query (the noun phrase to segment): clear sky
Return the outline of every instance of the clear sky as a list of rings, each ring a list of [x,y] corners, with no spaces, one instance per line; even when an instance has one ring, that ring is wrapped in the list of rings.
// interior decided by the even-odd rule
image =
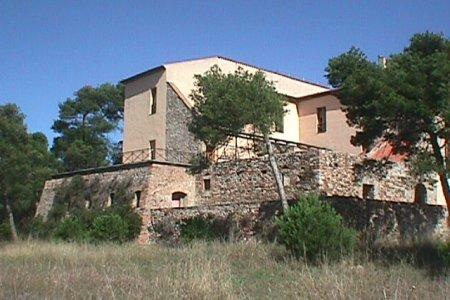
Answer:
[[[221,55],[321,83],[327,83],[323,75],[328,59],[345,51],[352,45],[360,47],[371,59],[403,50],[412,34],[429,30],[450,35],[450,1],[263,1],[84,1],[38,1],[0,0],[0,104],[11,102],[17,103],[27,116],[27,121],[30,131],[43,131],[52,141],[54,134],[50,128],[58,113],[58,103],[72,96],[73,92],[85,85],[96,85],[106,82],[113,83],[147,69],[171,61],[213,55]]]

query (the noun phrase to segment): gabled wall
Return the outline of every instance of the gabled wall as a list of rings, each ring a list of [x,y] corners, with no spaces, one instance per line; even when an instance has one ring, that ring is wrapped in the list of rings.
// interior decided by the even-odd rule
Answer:
[[[166,83],[166,74],[163,68],[152,73],[128,83],[125,86],[125,106],[124,121],[123,144],[123,152],[145,149],[149,149],[149,140],[156,140],[156,147],[162,149],[166,148],[166,97],[167,90]],[[157,87],[157,103],[156,114],[150,114],[151,96],[151,88]]]

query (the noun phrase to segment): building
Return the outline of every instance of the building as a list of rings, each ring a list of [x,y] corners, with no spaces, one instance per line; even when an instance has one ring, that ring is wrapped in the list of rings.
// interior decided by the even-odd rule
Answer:
[[[124,162],[134,161],[139,158],[144,160],[148,157],[160,160],[186,162],[185,158],[179,158],[184,153],[197,152],[199,146],[187,129],[190,116],[189,111],[193,104],[189,96],[194,86],[194,75],[206,73],[213,65],[217,65],[225,73],[233,71],[240,67],[251,72],[259,70],[264,72],[268,80],[273,81],[279,93],[286,95],[287,100],[286,111],[281,129],[273,134],[273,138],[298,143],[303,143],[346,153],[359,154],[361,149],[350,144],[350,137],[355,130],[347,125],[345,115],[341,110],[341,105],[333,90],[325,86],[296,78],[276,72],[263,69],[227,58],[219,56],[198,59],[165,64],[128,78],[122,81],[125,86],[125,113],[123,142]]]
[[[232,72],[240,67],[251,72],[262,70],[268,79],[274,82],[278,92],[286,96],[287,108],[282,127],[272,135],[272,140],[283,150],[276,154],[288,197],[293,200],[301,193],[318,193],[330,198],[339,210],[351,218],[357,218],[360,228],[375,226],[383,229],[388,218],[394,230],[411,233],[425,230],[427,233],[441,231],[446,214],[445,201],[439,182],[428,182],[410,175],[407,165],[398,157],[389,158],[390,150],[385,147],[375,147],[370,157],[349,142],[356,129],[349,126],[335,91],[325,86],[219,56],[205,58],[165,64],[128,78],[122,81],[125,86],[125,107],[123,149],[123,165],[84,170],[55,175],[53,179],[46,182],[36,214],[45,218],[52,206],[57,190],[70,182],[74,175],[82,175],[86,184],[101,184],[98,193],[88,198],[97,200],[100,207],[111,205],[119,182],[125,182],[134,196],[133,206],[142,214],[144,222],[140,242],[145,243],[152,239],[151,229],[157,221],[170,215],[179,220],[202,212],[215,215],[252,214],[255,221],[264,211],[264,204],[278,201],[276,186],[265,156],[240,155],[237,148],[230,145],[218,150],[218,158],[224,157],[200,174],[193,175],[186,172],[191,156],[202,150],[202,146],[188,130],[193,104],[189,96],[194,86],[194,75],[202,74],[216,64],[224,72]],[[239,145],[250,139],[244,135],[236,138],[232,144]],[[415,218],[405,218],[409,214]]]

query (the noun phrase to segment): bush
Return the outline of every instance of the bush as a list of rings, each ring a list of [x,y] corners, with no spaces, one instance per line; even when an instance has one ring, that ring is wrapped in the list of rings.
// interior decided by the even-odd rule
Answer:
[[[92,225],[91,236],[95,241],[106,241],[111,242],[122,243],[128,240],[129,234],[128,225],[121,216],[113,213],[114,214],[105,214],[97,216],[94,220]]]
[[[190,219],[183,221],[180,227],[181,232],[181,240],[186,243],[192,242],[196,240],[210,241],[215,240],[218,236],[214,229],[214,226],[212,220],[207,219],[201,216],[197,216]]]
[[[53,220],[45,222],[43,220],[42,216],[38,216],[30,222],[28,229],[29,236],[33,238],[42,239],[49,239],[54,232],[56,225],[56,224]]]
[[[10,240],[11,238],[11,229],[8,222],[6,221],[2,222],[4,223],[0,223],[0,241],[5,240]]]
[[[441,244],[438,248],[439,254],[439,255],[443,260],[446,266],[446,267],[450,268],[450,242],[449,242]]]
[[[66,219],[61,222],[56,229],[54,236],[57,240],[58,239],[71,242],[82,242],[88,240],[89,234],[85,224],[77,217],[73,217]]]
[[[342,222],[342,218],[330,205],[323,202],[315,195],[309,195],[303,198],[300,198],[299,202],[293,206],[283,215],[277,219],[281,243],[285,245],[288,250],[297,257],[304,257],[311,260],[316,260],[320,258],[337,259],[349,252],[354,248],[357,240],[357,232],[344,226]]]

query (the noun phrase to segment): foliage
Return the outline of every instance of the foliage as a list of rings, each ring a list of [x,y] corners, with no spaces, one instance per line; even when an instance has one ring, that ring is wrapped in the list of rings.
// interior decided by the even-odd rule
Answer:
[[[180,227],[181,237],[182,241],[186,243],[190,243],[196,240],[212,241],[218,238],[218,235],[214,228],[213,220],[206,218],[202,216],[196,216],[196,217],[183,221]]]
[[[407,154],[411,157],[416,156],[416,169],[421,168],[420,173],[424,174],[432,170],[439,173],[444,192],[448,203],[450,203],[450,196],[447,180],[448,174],[445,170],[447,164],[442,154],[443,142],[450,139],[450,41],[444,35],[426,32],[412,36],[409,46],[405,48],[403,52],[391,55],[385,66],[369,61],[367,57],[361,50],[354,48],[347,52],[330,60],[327,69],[327,77],[332,86],[340,89],[340,99],[345,108],[349,124],[357,127],[358,131],[351,141],[355,145],[370,146],[381,139],[386,141],[393,145],[396,151]]]
[[[348,228],[343,225],[342,218],[330,205],[323,202],[315,195],[308,195],[299,199],[298,203],[293,206],[277,220],[277,225],[279,229],[280,238],[280,242],[285,245],[288,250],[297,257],[304,257],[313,261],[325,257],[329,259],[338,259],[343,255],[349,253],[355,246],[357,239],[357,232]]]
[[[0,241],[6,240],[5,241],[12,239],[11,238],[11,231],[10,226],[8,222],[4,221],[3,223],[0,223]]]
[[[88,240],[89,233],[87,229],[86,224],[76,217],[71,217],[62,221],[58,226],[54,234],[54,238],[70,242],[83,242]]]
[[[450,242],[446,242],[448,243],[442,243],[439,247],[438,249],[440,257],[442,257],[443,260],[448,268],[450,269]]]
[[[48,150],[47,140],[44,134],[40,133],[29,134],[24,122],[25,118],[19,107],[14,104],[5,104],[0,107],[0,151],[1,155],[0,164],[0,222],[7,219],[5,207],[9,203],[13,213],[15,222],[20,225],[18,229],[20,233],[34,214],[36,202],[38,201],[44,183],[56,169],[56,161]]]
[[[246,125],[252,125],[253,131],[265,134],[271,133],[275,123],[280,123],[284,114],[284,98],[276,90],[272,82],[267,81],[262,72],[251,73],[239,67],[234,73],[224,74],[216,64],[204,74],[195,76],[195,88],[190,96],[194,103],[194,117],[188,129],[200,140],[205,143],[208,153],[227,143],[230,137],[238,134],[244,131]]]
[[[198,174],[202,171],[208,168],[211,164],[210,160],[202,153],[199,153],[194,156],[191,159],[189,163],[188,173],[192,175]]]
[[[96,217],[92,225],[91,235],[94,240],[99,241],[117,242],[120,243],[127,241],[128,239],[129,232],[127,223],[124,221],[122,217],[116,214],[104,214]]]
[[[65,170],[72,170],[106,165],[111,154],[109,152],[110,142],[107,135],[113,132],[119,128],[119,123],[123,119],[124,101],[124,89],[122,85],[103,84],[95,88],[90,86],[86,86],[75,92],[75,98],[69,98],[59,105],[59,118],[54,123],[52,128],[59,136],[54,139],[52,150],[55,154],[62,162]]]

